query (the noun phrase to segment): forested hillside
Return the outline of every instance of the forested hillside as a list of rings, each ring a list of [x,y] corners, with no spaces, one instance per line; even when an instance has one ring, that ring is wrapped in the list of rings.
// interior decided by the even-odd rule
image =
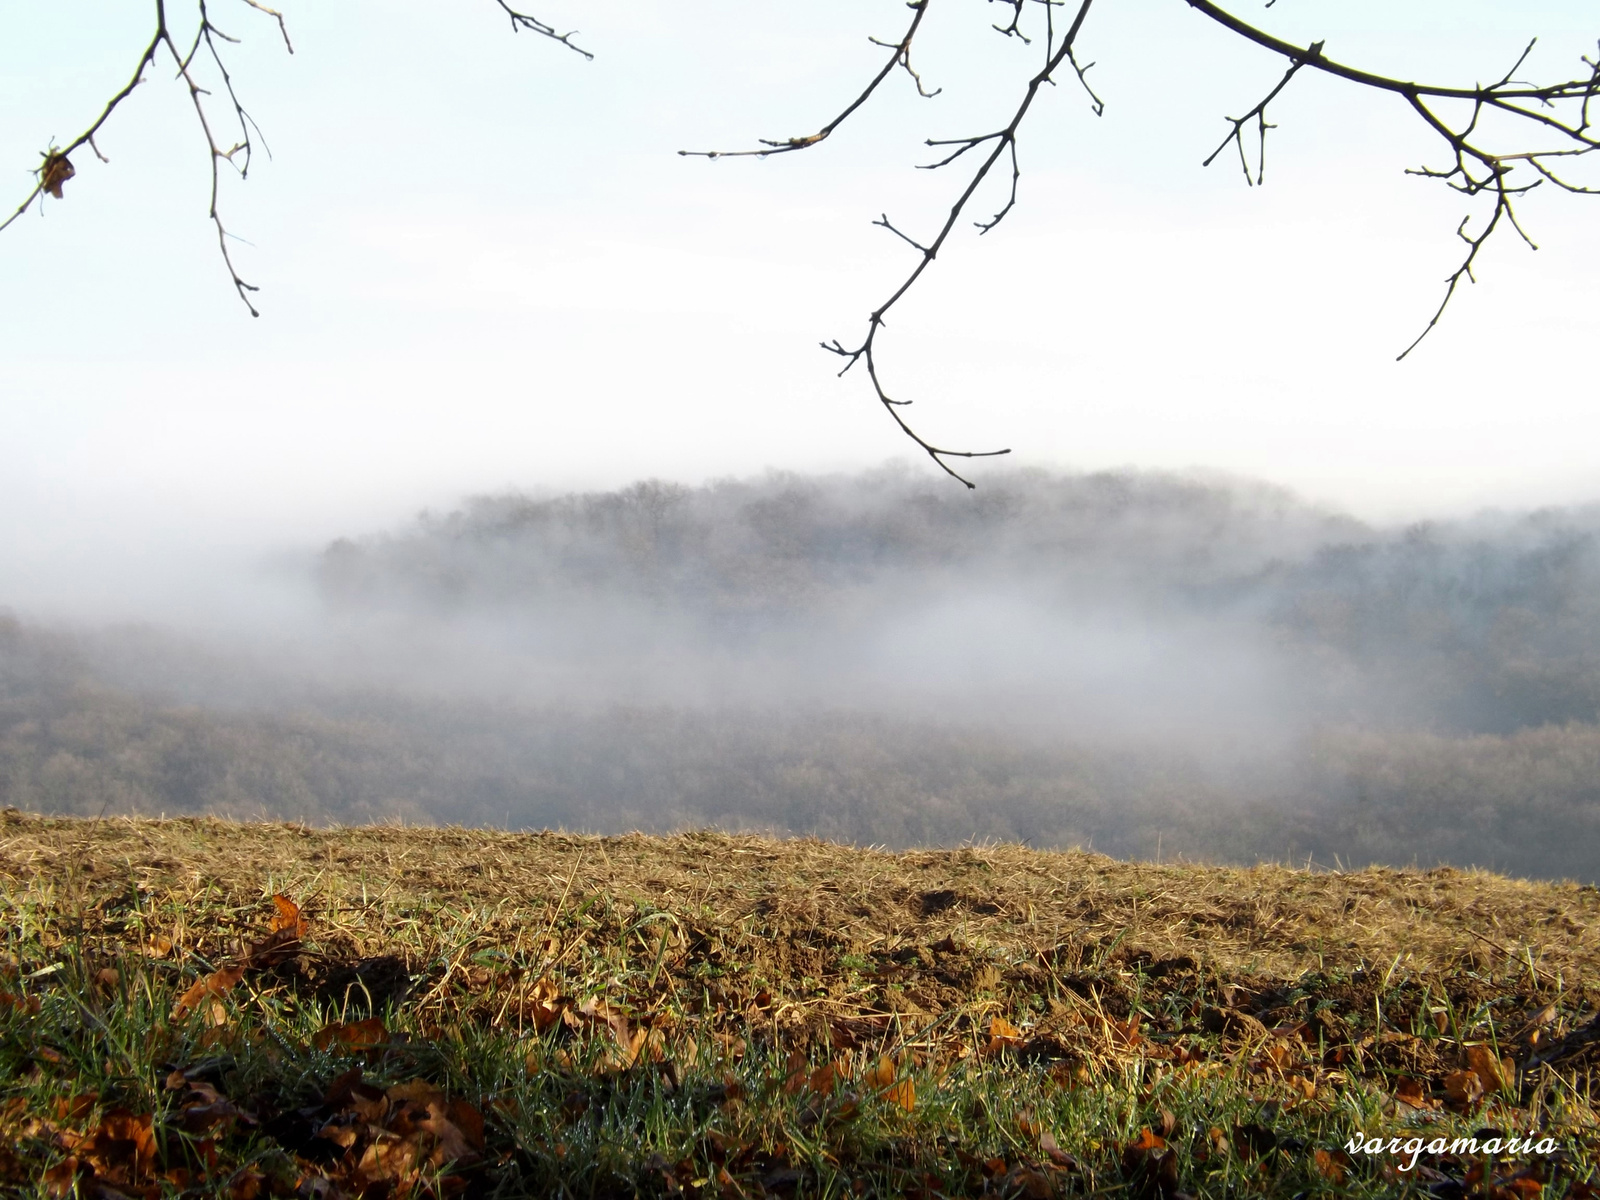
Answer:
[[[1600,857],[1600,519],[1593,510],[1506,514],[1400,529],[1374,528],[1263,486],[1156,475],[1008,475],[973,495],[918,476],[889,471],[839,478],[776,477],[691,488],[655,483],[594,495],[485,497],[395,532],[335,541],[304,572],[318,616],[219,641],[156,628],[66,629],[35,613],[0,626],[0,800],[45,812],[218,812],[342,821],[380,819],[607,829],[717,824],[899,845],[1000,837],[1045,846],[1084,844],[1115,855],[1476,863],[1530,875],[1595,878]]]

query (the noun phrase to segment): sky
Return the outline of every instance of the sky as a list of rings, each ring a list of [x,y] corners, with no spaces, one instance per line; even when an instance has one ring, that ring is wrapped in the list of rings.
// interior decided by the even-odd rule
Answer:
[[[245,182],[223,179],[221,206],[262,317],[253,321],[228,284],[206,216],[209,171],[187,95],[160,68],[109,121],[64,194],[0,234],[0,506],[0,607],[108,612],[171,596],[178,562],[272,554],[386,527],[486,490],[608,488],[649,476],[694,483],[718,476],[862,468],[911,453],[856,372],[841,378],[818,342],[860,340],[865,319],[915,262],[909,248],[870,222],[884,212],[915,237],[933,231],[966,177],[913,169],[929,157],[923,143],[1003,123],[1039,50],[989,33],[998,5],[952,0],[930,10],[916,63],[939,96],[922,100],[903,76],[822,147],[770,160],[681,158],[678,149],[731,149],[811,131],[856,94],[908,17],[899,0],[596,2],[557,0],[533,9],[595,52],[593,62],[508,26],[493,1],[285,3],[292,57],[269,20],[240,2],[213,4],[237,87],[269,145]],[[1405,362],[1394,361],[1430,316],[1461,253],[1453,230],[1474,205],[1404,168],[1441,162],[1440,148],[1398,102],[1327,78],[1298,78],[1274,107],[1265,186],[1248,188],[1233,162],[1200,163],[1281,73],[1281,64],[1173,0],[1099,0],[1079,42],[1106,111],[1097,118],[1070,78],[1043,96],[1023,132],[1020,203],[1002,226],[982,238],[966,223],[895,315],[881,343],[884,378],[929,438],[963,448],[1011,447],[1017,466],[1194,470],[1263,479],[1372,520],[1600,500],[1592,347],[1600,342],[1600,199],[1534,193],[1521,212],[1538,252],[1498,235],[1439,329]],[[1280,0],[1237,10],[1290,40],[1325,39],[1329,56],[1402,76],[1464,84],[1501,75],[1535,34],[1526,77],[1572,77],[1600,33],[1593,4]],[[0,161],[20,202],[41,149],[77,134],[128,75],[148,34],[146,4],[6,4],[0,51]],[[973,214],[992,213],[1002,194],[991,188]]]

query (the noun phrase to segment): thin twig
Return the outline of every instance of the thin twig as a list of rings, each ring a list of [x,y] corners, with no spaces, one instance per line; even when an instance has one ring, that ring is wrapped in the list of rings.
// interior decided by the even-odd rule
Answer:
[[[837,115],[813,134],[785,139],[760,139],[762,149],[735,151],[678,151],[679,155],[710,158],[737,157],[761,157],[807,149],[824,141],[854,113],[866,103],[897,66],[902,67],[911,75],[921,95],[931,98],[939,91],[927,92],[923,87],[920,76],[910,66],[911,47],[931,0],[915,0],[907,6],[915,12],[906,32],[898,42],[892,43],[871,39],[874,44],[891,48],[891,56],[860,94]]]
[[[583,56],[587,60],[593,61],[595,55],[573,43],[571,39],[579,32],[575,30],[564,34],[558,33],[555,28],[533,16],[516,10],[505,0],[496,0],[496,2],[508,16],[514,31],[526,30],[548,38]]]

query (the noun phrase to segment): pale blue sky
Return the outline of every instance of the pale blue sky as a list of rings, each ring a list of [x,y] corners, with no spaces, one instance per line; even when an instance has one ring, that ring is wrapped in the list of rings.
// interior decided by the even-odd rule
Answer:
[[[217,20],[240,37],[234,74],[276,157],[224,188],[224,210],[264,316],[252,321],[227,284],[205,216],[205,160],[185,95],[158,69],[98,138],[110,166],[80,151],[66,197],[0,234],[0,501],[13,516],[0,540],[0,603],[29,608],[115,590],[144,571],[197,545],[248,553],[371,529],[475,491],[862,466],[909,452],[858,377],[837,380],[818,340],[859,338],[863,318],[910,265],[909,251],[869,221],[885,209],[911,233],[930,231],[960,180],[913,170],[923,139],[985,129],[1012,105],[1026,48],[984,32],[999,7],[957,0],[931,11],[918,65],[944,95],[919,101],[903,79],[825,147],[779,160],[706,162],[673,153],[808,132],[855,90],[881,57],[866,35],[897,36],[906,11],[898,1],[552,3],[532,11],[581,31],[594,63],[504,26],[492,2],[284,4],[297,54],[289,58],[265,18],[218,0]],[[960,446],[1012,445],[1020,465],[1207,469],[1265,478],[1365,515],[1393,517],[1600,498],[1600,421],[1591,356],[1600,339],[1600,201],[1536,194],[1524,207],[1539,253],[1501,237],[1439,331],[1405,364],[1392,361],[1432,311],[1455,260],[1463,200],[1402,170],[1441,156],[1397,102],[1315,77],[1297,81],[1276,108],[1266,188],[1247,189],[1233,164],[1198,164],[1282,70],[1276,59],[1225,36],[1179,0],[1099,0],[1080,42],[1108,111],[1097,121],[1071,85],[1045,97],[1024,135],[1021,206],[988,238],[961,233],[895,321],[883,346],[885,375],[931,437]],[[1330,55],[1406,75],[1471,82],[1503,72],[1529,35],[1542,38],[1527,75],[1573,74],[1600,31],[1594,3],[1376,3],[1282,0],[1239,10],[1291,39],[1326,38]],[[39,149],[75,135],[126,76],[145,35],[145,4],[8,0],[0,49],[0,159],[20,200]]]

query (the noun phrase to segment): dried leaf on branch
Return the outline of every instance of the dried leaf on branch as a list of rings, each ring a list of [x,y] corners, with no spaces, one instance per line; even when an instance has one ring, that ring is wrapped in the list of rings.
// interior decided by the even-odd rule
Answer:
[[[53,150],[44,154],[44,160],[38,170],[40,186],[49,195],[58,200],[63,198],[63,186],[75,176],[76,171],[66,154]]]

